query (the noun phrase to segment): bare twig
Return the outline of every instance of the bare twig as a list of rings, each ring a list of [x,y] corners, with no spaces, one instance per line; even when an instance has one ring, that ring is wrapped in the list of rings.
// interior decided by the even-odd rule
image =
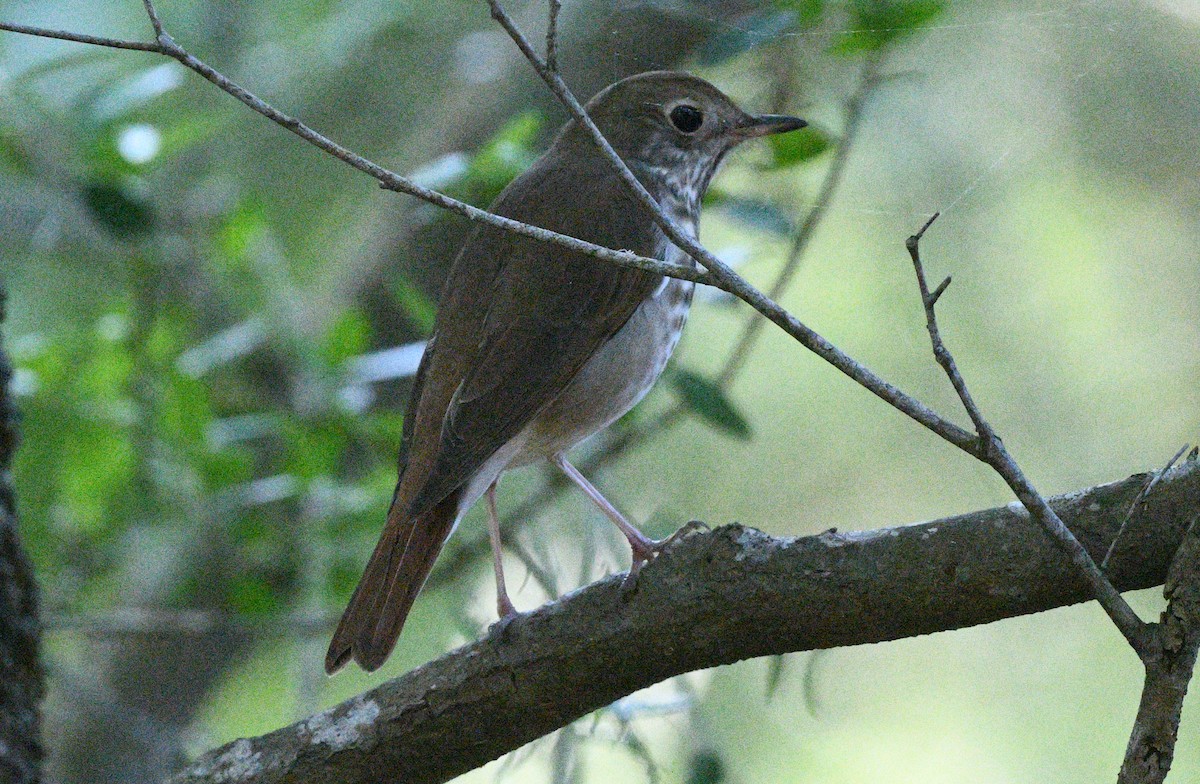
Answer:
[[[557,49],[558,21],[563,0],[549,0],[549,7],[546,40],[546,54],[545,61],[548,68],[554,72],[558,71]]]
[[[1117,784],[1160,784],[1170,770],[1179,729],[1183,702],[1188,690],[1200,646],[1200,515],[1193,521],[1172,562],[1164,588],[1164,596],[1169,600],[1159,623],[1152,626],[1152,654],[1146,662],[1146,674],[1139,708]],[[1154,475],[1161,478],[1164,471]]]
[[[141,51],[166,54],[157,43],[124,40],[55,30],[0,21],[0,30],[34,36],[68,41],[118,49]]]
[[[152,1],[153,0],[143,0],[143,4],[148,16],[157,39],[162,43],[162,38],[166,36],[161,19]]]
[[[864,63],[858,87],[846,103],[844,129],[813,205],[793,237],[784,265],[768,290],[767,297],[777,302],[790,284],[817,229],[825,215],[834,193],[841,182],[849,156],[860,128],[865,104],[869,96],[880,82],[879,70],[882,62],[882,52],[872,53]],[[744,366],[765,322],[752,313],[724,364],[716,376],[717,384],[724,389],[731,384]]]
[[[1090,586],[1095,597],[1137,654],[1144,660],[1148,654],[1147,628],[1097,565],[1091,556],[1041,496],[1025,475],[986,419],[971,394],[950,351],[946,348],[940,334],[935,309],[936,303],[949,284],[949,277],[933,292],[929,290],[919,250],[919,243],[925,232],[939,216],[936,212],[906,243],[915,271],[925,313],[927,327],[935,359],[950,381],[976,430],[981,447],[979,458],[997,471],[1034,519],[1044,528],[1067,555]]]
[[[1117,534],[1114,538],[1101,562],[1101,568],[1106,570],[1113,553],[1131,520],[1140,508],[1159,481],[1175,464],[1189,448],[1190,444],[1184,444],[1167,463],[1161,470],[1151,475],[1142,491],[1133,502]]]

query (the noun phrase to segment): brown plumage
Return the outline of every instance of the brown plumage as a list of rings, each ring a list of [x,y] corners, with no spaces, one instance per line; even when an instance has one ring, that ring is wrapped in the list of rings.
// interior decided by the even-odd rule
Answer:
[[[556,461],[624,531],[634,550],[634,570],[662,546],[637,533],[566,461],[562,453],[622,415],[648,391],[674,348],[691,298],[692,284],[617,266],[482,224],[475,229],[454,263],[444,287],[436,322],[415,380],[402,439],[400,476],[382,535],[331,643],[324,665],[331,674],[352,658],[367,670],[375,670],[389,656],[409,611],[453,526],[506,469],[543,459]],[[685,74],[654,71],[613,84],[590,101],[587,110],[620,155],[673,219],[694,236],[701,197],[726,151],[745,138],[802,127],[796,118],[748,116],[707,82]],[[502,192],[490,209],[497,214],[640,255],[685,260],[630,195],[582,129],[568,122],[545,154]],[[491,515],[501,615],[513,614],[500,571],[495,515]]]

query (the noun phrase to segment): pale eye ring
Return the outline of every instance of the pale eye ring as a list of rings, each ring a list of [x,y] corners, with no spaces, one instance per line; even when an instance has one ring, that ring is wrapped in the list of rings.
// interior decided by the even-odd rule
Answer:
[[[695,106],[688,104],[681,104],[674,107],[668,115],[672,124],[676,129],[685,134],[692,134],[699,130],[703,124],[704,120],[703,112]]]

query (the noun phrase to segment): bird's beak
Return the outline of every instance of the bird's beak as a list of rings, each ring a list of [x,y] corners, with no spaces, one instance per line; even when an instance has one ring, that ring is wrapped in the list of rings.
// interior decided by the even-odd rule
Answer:
[[[747,115],[744,120],[734,128],[733,133],[744,139],[783,133],[804,128],[807,124],[805,120],[797,117],[782,115]]]

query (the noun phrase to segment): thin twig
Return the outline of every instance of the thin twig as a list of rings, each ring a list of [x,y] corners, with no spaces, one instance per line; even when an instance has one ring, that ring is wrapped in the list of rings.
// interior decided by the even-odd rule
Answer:
[[[1190,444],[1184,444],[1162,469],[1154,473],[1149,479],[1143,489],[1131,504],[1129,510],[1101,562],[1101,568],[1106,570],[1118,543],[1124,534],[1133,517],[1145,501],[1151,492],[1161,479],[1175,464],[1189,448]]]
[[[161,19],[152,1],[153,0],[142,0],[156,37],[161,43],[161,39],[166,36]]]
[[[156,43],[125,40],[55,30],[0,21],[0,31],[5,31],[40,37],[69,41],[117,49],[151,52],[159,54],[166,54],[161,47]]]
[[[867,98],[879,83],[879,71],[882,61],[882,53],[873,53],[864,63],[858,87],[847,102],[842,137],[837,146],[815,201],[793,238],[784,264],[766,295],[772,300],[777,302],[792,281],[815,232],[825,215],[834,193],[841,182],[853,143],[861,126],[863,111]],[[731,384],[743,368],[753,346],[761,333],[765,321],[752,314],[747,320],[739,337],[722,368],[716,376],[716,382],[723,390]]]
[[[946,347],[940,335],[935,308],[937,300],[945,290],[949,279],[930,293],[919,251],[919,243],[925,232],[939,216],[936,212],[906,243],[914,268],[926,317],[926,324],[936,362],[944,371],[976,429],[981,447],[979,458],[997,471],[1031,515],[1051,536],[1066,553],[1090,586],[1095,597],[1137,654],[1145,661],[1149,653],[1147,628],[1093,560],[1091,556],[1048,504],[1025,475],[986,419],[971,394],[950,351]]]
[[[633,195],[673,244],[707,269],[714,284],[745,301],[803,345],[866,389],[947,441],[972,455],[976,455],[979,444],[975,435],[945,419],[921,402],[903,392],[836,347],[754,287],[677,226],[665,213],[612,147],[559,75],[549,69],[497,0],[488,0],[492,16],[505,30],[550,89],[570,112],[577,123],[585,129]]]
[[[707,274],[691,267],[640,256],[631,252],[611,249],[552,231],[497,215],[452,198],[440,192],[424,187],[345,148],[296,119],[272,106],[189,53],[164,32],[157,43],[144,43],[103,38],[9,24],[0,22],[0,29],[42,37],[56,38],[112,48],[141,50],[167,56],[203,77],[250,108],[345,163],[377,180],[384,189],[402,192],[461,215],[475,222],[483,223],[543,242],[549,242],[615,264],[722,288],[722,284]]]
[[[562,0],[549,0],[549,11],[546,38],[546,65],[551,71],[558,72],[557,50],[558,22],[562,4]]]

